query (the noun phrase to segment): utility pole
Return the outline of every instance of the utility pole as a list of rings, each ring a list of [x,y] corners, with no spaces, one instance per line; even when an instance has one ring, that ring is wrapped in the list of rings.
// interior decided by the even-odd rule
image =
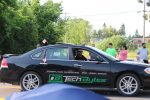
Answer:
[[[146,25],[145,27],[145,22],[148,18],[147,17],[146,11],[147,13],[146,8],[146,3],[148,7],[149,5],[150,7],[150,0],[138,0],[138,2],[143,4],[143,43],[145,43],[145,29]]]
[[[145,8],[146,4],[145,6],[146,3],[145,0],[142,2],[144,3],[143,14],[143,43],[145,43],[145,12],[146,12]]]

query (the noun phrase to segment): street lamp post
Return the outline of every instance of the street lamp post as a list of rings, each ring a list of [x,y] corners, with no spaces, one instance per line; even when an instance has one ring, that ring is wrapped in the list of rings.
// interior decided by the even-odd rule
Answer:
[[[143,43],[145,43],[145,22],[146,14],[145,16],[146,12],[145,8],[146,6],[146,0],[138,0],[138,2],[143,4]]]
[[[143,12],[143,43],[145,43],[145,11],[146,13],[145,8],[145,4],[146,4],[145,0],[143,0],[144,5]]]
[[[145,43],[145,20],[149,19],[147,17],[146,11],[147,13],[146,8],[146,3],[148,7],[149,5],[150,7],[150,0],[138,0],[139,3],[143,3],[144,7],[143,5],[144,9],[143,7],[143,43]]]

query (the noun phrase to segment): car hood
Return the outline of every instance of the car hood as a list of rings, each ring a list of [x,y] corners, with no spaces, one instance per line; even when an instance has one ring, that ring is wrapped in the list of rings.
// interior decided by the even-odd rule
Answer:
[[[137,66],[146,67],[150,67],[150,64],[140,63],[141,62],[129,61],[121,61],[117,63],[119,63],[129,65]]]

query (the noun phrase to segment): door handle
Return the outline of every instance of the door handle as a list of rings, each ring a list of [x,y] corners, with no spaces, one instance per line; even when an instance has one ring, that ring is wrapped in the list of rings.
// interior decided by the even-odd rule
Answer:
[[[74,64],[74,67],[82,67],[82,65],[78,64]]]
[[[49,63],[39,63],[42,65],[47,65]]]

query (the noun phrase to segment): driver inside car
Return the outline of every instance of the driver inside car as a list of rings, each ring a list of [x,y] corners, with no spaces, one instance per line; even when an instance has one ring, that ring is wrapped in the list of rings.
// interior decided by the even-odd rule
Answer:
[[[75,60],[82,60],[86,61],[87,59],[87,58],[83,56],[83,51],[81,50],[77,50],[75,58]]]

